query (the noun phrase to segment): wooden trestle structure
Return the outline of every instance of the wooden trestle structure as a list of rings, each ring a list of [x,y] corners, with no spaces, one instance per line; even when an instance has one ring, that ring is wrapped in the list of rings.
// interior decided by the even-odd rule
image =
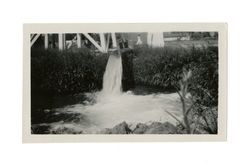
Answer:
[[[58,49],[61,50],[69,49],[73,44],[73,42],[77,45],[77,49],[82,47],[82,39],[83,35],[92,45],[94,45],[97,50],[103,53],[105,53],[112,49],[117,48],[117,41],[116,37],[117,37],[115,33],[98,33],[99,37],[98,41],[91,36],[90,33],[76,33],[74,38],[66,43],[66,35],[68,34],[63,33],[59,33],[58,36]],[[149,46],[158,47],[162,47],[164,46],[163,33],[147,33],[147,41],[146,41]],[[32,47],[39,37],[44,37],[44,48],[47,49],[49,48],[49,35],[53,35],[51,34],[31,34],[30,46]],[[141,40],[140,35],[138,35],[136,44],[142,44]],[[110,39],[112,42],[112,46],[110,49]]]

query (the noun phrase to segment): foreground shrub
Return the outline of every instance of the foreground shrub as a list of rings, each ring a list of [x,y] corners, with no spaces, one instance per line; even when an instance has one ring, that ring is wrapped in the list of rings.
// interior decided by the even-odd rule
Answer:
[[[175,85],[179,83],[179,81],[182,77],[183,69],[192,70],[193,75],[192,77],[192,81],[189,86],[190,91],[192,95],[197,96],[198,101],[202,104],[208,106],[213,105],[217,105],[218,95],[218,47],[211,47],[199,49],[194,47],[190,49],[174,49],[169,47],[165,48],[158,48],[140,47],[135,50],[134,68],[134,72],[135,82],[138,84],[142,84],[156,86],[160,86],[169,90],[175,89]]]
[[[57,94],[68,94],[84,92],[102,88],[101,87],[102,81],[102,76],[105,69],[107,59],[107,55],[98,56],[86,49],[82,49],[76,52],[68,51],[47,50],[39,49],[34,49],[31,53],[31,82],[32,92],[46,93],[54,95]]]
[[[60,51],[53,49],[46,50],[42,49],[31,49],[31,90],[33,94],[58,95],[62,95],[75,94],[83,92],[87,92],[99,90],[102,88],[102,82],[108,58],[108,54],[102,53],[97,53],[92,51],[88,49],[77,49],[73,51]],[[126,90],[130,89],[134,87],[133,68],[133,51],[130,50],[122,53],[123,71],[123,89]]]

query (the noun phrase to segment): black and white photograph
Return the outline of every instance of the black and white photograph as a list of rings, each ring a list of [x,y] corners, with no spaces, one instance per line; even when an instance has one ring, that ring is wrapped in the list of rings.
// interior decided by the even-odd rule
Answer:
[[[98,0],[84,1],[79,0],[67,1],[56,1],[44,0],[40,2],[28,0],[22,1],[1,1],[1,37],[0,41],[1,51],[1,86],[1,132],[1,153],[0,164],[51,165],[76,165],[80,164],[103,165],[208,165],[249,164],[250,133],[249,128],[250,59],[249,52],[250,27],[249,16],[249,1],[219,1],[179,0],[171,1],[165,0],[143,1],[128,0],[124,1],[109,0],[105,1]]]
[[[219,82],[220,76],[224,77],[219,70],[220,42],[219,43],[220,34],[219,30],[168,30],[162,31],[151,29],[147,31],[122,31],[118,29],[117,31],[80,31],[60,32],[28,32],[28,42],[30,71],[29,72],[30,108],[27,114],[30,121],[28,131],[31,136],[40,135],[108,135],[159,135],[218,135],[220,119],[219,115],[224,110],[219,108],[219,93]]]

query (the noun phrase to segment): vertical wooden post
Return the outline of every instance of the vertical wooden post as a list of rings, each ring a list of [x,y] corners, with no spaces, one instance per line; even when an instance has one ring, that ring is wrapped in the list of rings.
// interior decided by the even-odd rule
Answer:
[[[110,40],[110,35],[109,33],[107,37],[106,48],[105,52],[108,52]]]
[[[152,35],[154,35],[150,32],[148,32],[147,35],[147,42],[148,46],[152,46]]]
[[[152,38],[152,47],[164,47],[164,41],[163,32],[156,32],[158,33],[153,33]]]
[[[59,33],[61,34],[58,34],[58,46],[59,50],[62,50],[63,48],[63,34]]]
[[[117,44],[116,37],[115,33],[111,33],[112,40],[113,48],[117,48]]]
[[[48,35],[49,34],[45,34],[44,39],[44,43],[45,49],[48,49],[49,42]]]
[[[65,34],[59,33],[58,36],[58,40],[59,44],[58,42],[59,48],[59,50],[64,50],[65,48],[65,44],[66,46],[65,41]]]
[[[105,34],[104,33],[100,33],[100,39],[102,50],[102,52],[105,52],[106,50],[106,45]]]
[[[80,48],[81,48],[81,34],[79,33],[77,33],[77,47]]]

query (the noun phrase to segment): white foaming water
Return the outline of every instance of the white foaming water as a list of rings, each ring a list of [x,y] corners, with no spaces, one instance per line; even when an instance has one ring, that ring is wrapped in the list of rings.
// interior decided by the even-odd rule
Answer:
[[[131,92],[121,93],[122,85],[122,63],[120,54],[119,56],[110,55],[106,68],[103,80],[103,90],[96,93],[88,94],[90,98],[93,98],[97,101],[93,104],[88,103],[85,105],[79,104],[72,106],[70,106],[56,110],[56,112],[61,113],[73,113],[80,114],[84,117],[82,120],[72,123],[51,123],[52,129],[57,129],[62,127],[66,127],[78,131],[82,131],[86,133],[97,133],[104,128],[111,128],[120,123],[124,121],[130,124],[154,122],[156,121],[161,122],[165,122],[167,121],[173,124],[176,124],[176,120],[171,117],[165,110],[175,115],[179,120],[182,116],[181,109],[181,104],[177,93],[169,94],[162,94],[140,95],[135,95]]]
[[[89,105],[85,106],[86,111],[81,111],[85,114],[88,113],[89,119],[97,126],[103,128],[110,128],[124,121],[131,124],[153,122],[153,121],[164,122],[168,121],[174,124],[177,122],[170,116],[164,111],[166,110],[170,112],[179,118],[181,118],[181,112],[180,114],[181,105],[178,94],[174,93],[175,94],[162,94],[140,95],[135,95],[131,92],[127,92],[117,96],[113,96],[107,97],[93,105]]]
[[[102,97],[113,95],[112,96],[116,95],[120,95],[122,90],[122,62],[121,55],[110,55],[107,63],[103,79],[103,88],[100,94],[101,94]]]
[[[181,109],[181,105],[178,94],[175,93],[171,94],[161,94],[139,95],[135,95],[131,92],[127,92],[120,95],[111,95],[99,100],[93,104],[88,103],[87,105],[78,104],[73,106],[69,106],[64,108],[57,109],[56,112],[60,113],[69,114],[81,114],[83,117],[83,119],[79,121],[71,123],[59,122],[51,124],[53,130],[68,128],[72,129],[76,131],[81,131],[85,133],[98,133],[105,128],[111,128],[120,123],[124,121],[126,122],[134,128],[136,124],[140,123],[163,122],[167,121],[175,125],[177,124],[176,120],[166,113],[165,110],[173,114],[180,119],[182,118]],[[93,93],[89,95],[95,95],[96,98],[98,98],[100,93]]]

